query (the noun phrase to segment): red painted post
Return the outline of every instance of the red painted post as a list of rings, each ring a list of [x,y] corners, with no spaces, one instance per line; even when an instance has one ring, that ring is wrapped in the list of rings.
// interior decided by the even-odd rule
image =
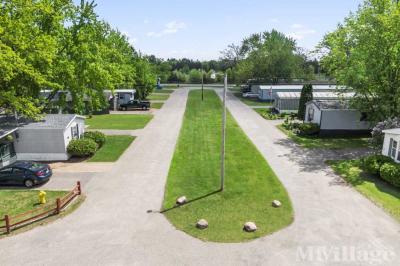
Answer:
[[[78,195],[81,195],[81,184],[79,180],[77,183]]]
[[[56,214],[59,214],[61,210],[61,201],[58,197],[56,200]]]
[[[10,220],[8,215],[5,215],[5,220],[6,230],[7,234],[9,234],[11,230],[10,225]]]

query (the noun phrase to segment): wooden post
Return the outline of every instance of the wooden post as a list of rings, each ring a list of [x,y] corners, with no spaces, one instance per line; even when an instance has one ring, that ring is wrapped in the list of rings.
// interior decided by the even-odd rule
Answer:
[[[8,215],[5,215],[5,220],[6,230],[7,234],[9,234],[11,230],[10,226],[10,222],[9,217]]]
[[[56,214],[59,214],[61,210],[61,201],[58,197],[56,200]]]
[[[77,181],[77,183],[78,195],[81,195],[81,185],[80,181]]]

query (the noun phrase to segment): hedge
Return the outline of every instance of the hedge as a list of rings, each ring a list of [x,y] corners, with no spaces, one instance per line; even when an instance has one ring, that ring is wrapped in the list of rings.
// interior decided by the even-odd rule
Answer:
[[[380,174],[381,178],[395,186],[400,188],[400,165],[396,163],[392,162],[390,163],[384,163],[380,169]]]
[[[87,139],[91,139],[95,142],[97,143],[98,147],[99,148],[103,146],[106,141],[106,137],[104,133],[97,131],[89,131],[84,133],[84,138]]]
[[[96,142],[89,138],[85,139],[81,139],[71,140],[67,148],[68,153],[72,155],[72,156],[81,157],[88,157],[94,155],[96,152],[98,147],[98,143],[97,145]]]
[[[393,160],[389,157],[382,155],[377,154],[379,155],[374,154],[376,155],[372,155],[365,157],[361,160],[363,167],[363,169],[367,172],[371,174],[378,175],[380,174],[380,170],[383,164],[393,162]]]

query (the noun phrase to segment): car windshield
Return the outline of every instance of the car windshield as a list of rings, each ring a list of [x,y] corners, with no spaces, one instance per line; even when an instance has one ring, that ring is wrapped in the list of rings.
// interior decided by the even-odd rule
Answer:
[[[28,163],[30,164],[26,164],[26,168],[32,171],[36,171],[41,169],[41,167],[42,169],[44,165],[43,164],[35,163]]]

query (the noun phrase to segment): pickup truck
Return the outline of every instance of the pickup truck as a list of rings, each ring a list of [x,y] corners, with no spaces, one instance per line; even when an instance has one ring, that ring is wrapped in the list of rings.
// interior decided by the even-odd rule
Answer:
[[[129,109],[139,109],[146,110],[150,108],[150,103],[149,101],[133,100],[132,100],[127,103],[123,104],[120,104],[119,109],[122,110],[126,111]]]

